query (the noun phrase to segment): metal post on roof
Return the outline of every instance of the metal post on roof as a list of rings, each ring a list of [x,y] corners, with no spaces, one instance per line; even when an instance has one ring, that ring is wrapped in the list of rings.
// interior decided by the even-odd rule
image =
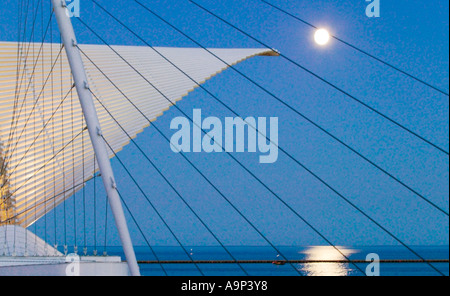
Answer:
[[[102,132],[92,96],[90,91],[87,77],[79,49],[77,47],[77,43],[74,31],[65,0],[51,0],[56,18],[72,73],[81,106],[97,161],[101,174],[104,186],[108,196],[109,202],[115,221],[130,272],[131,276],[139,276],[140,273],[131,239],[119,195],[116,187],[116,183],[108,154],[107,148],[102,136]]]

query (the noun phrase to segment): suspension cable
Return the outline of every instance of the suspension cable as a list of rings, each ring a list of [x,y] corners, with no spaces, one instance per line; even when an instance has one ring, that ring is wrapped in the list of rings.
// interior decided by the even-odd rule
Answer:
[[[301,163],[299,161],[295,161],[318,180],[325,185],[334,192],[341,198],[375,224],[381,229],[404,246],[406,248],[419,258],[426,262],[421,256],[402,241],[367,214],[358,207],[347,198],[318,176]],[[100,5],[94,0],[91,1],[93,2],[108,14],[114,18],[118,22],[124,26],[131,32],[137,36],[137,34],[125,25],[122,22],[112,15],[104,8]],[[440,271],[430,264],[431,267],[439,273],[442,274]],[[143,78],[157,90],[144,76]],[[188,117],[188,116],[175,105],[175,107]],[[243,218],[247,220],[250,224],[250,222],[244,215]],[[232,205],[237,212],[239,210]],[[199,173],[204,176],[200,171]],[[215,187],[212,183],[210,184]],[[139,37],[141,40],[143,39]],[[163,96],[165,95],[161,93]]]
[[[415,76],[397,67],[390,63],[385,61],[354,45],[334,35],[329,35],[333,38],[342,43],[363,54],[391,68],[405,75],[410,78],[427,86],[444,95],[449,96],[449,93],[446,92]],[[259,0],[262,2],[289,16],[299,21],[304,24],[309,26],[315,29],[318,29],[318,27],[303,19],[283,9],[278,6],[271,3],[265,0]]]
[[[182,247],[185,253],[195,265],[198,270],[202,276],[204,276],[203,272],[201,270],[198,266],[199,265],[195,264],[193,259],[191,255],[185,248],[181,242],[178,237],[171,228],[151,201],[147,195],[137,182],[136,180],[129,171],[120,159],[107,141],[102,134],[101,138],[102,137],[104,141],[117,159],[118,159],[120,163],[139,190],[143,195],[149,204],[163,223],[175,239],[180,246],[181,247]]]
[[[341,88],[329,81],[308,69],[292,59],[281,53],[279,53],[281,57],[305,71],[321,81],[335,89],[351,99],[387,120],[412,135],[435,148],[448,156],[449,152],[443,148],[437,145],[426,139],[422,136],[403,125],[397,121],[379,111],[373,107],[362,101]],[[265,43],[257,39],[251,35],[217,15],[212,12],[199,4],[191,0],[189,1],[208,13],[227,24],[251,39],[257,42],[268,49],[273,49]],[[234,67],[231,66],[231,68],[254,84],[259,88],[267,93],[277,99],[272,93],[251,79],[246,75]],[[139,4],[143,6],[139,1],[135,0]]]
[[[345,147],[377,169],[417,196],[439,211],[448,216],[450,216],[448,212],[414,189],[377,164],[337,137],[305,115],[263,87],[228,63],[195,40],[176,27],[147,7],[136,0],[134,0],[152,14],[164,22],[187,38],[202,48],[210,54],[231,68],[269,94],[278,101],[302,118]],[[178,67],[166,58],[164,57],[167,61],[173,65],[181,72],[209,94],[222,105],[236,115],[239,116],[238,114],[200,84],[194,80]],[[296,162],[296,159],[281,147],[277,145],[280,150]],[[263,134],[250,124],[248,125],[263,136],[267,138],[267,136]],[[145,42],[143,39],[136,35],[140,39],[146,43],[147,45],[151,47],[151,45]],[[276,145],[276,143],[273,143],[268,137],[268,139],[272,144]]]
[[[223,244],[207,225],[193,209],[181,194],[161,171],[134,140],[125,129],[112,114],[93,92],[91,92],[96,99],[101,105],[104,109],[126,135],[129,139],[147,160],[158,173],[165,181],[169,185],[173,191],[182,201],[195,216],[220,245],[233,260],[237,261],[230,251]],[[135,183],[135,180],[129,171],[125,166],[118,156],[114,153],[117,159],[122,165],[129,175]],[[239,266],[244,273],[248,276],[248,274],[238,262]],[[144,190],[140,191],[145,195]],[[108,145],[112,151],[109,144]],[[138,184],[135,185],[139,186]]]
[[[157,255],[144,233],[138,223],[122,196],[119,191],[118,189],[117,191],[119,196],[127,211],[130,215],[135,224],[138,229],[140,233],[144,239],[152,254],[156,259],[156,260],[160,266],[166,276],[168,276],[168,274],[166,270]]]

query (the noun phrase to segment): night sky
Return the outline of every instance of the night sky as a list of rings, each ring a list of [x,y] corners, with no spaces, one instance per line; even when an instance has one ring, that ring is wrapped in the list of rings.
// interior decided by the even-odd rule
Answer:
[[[230,68],[204,84],[207,89],[243,117],[278,117],[280,146],[321,179],[408,245],[449,245],[448,217],[291,110]],[[200,4],[336,86],[448,152],[449,148],[449,97],[402,74],[333,39],[324,47],[314,43],[314,29],[257,0],[216,1],[198,0]],[[236,66],[238,70],[416,191],[448,212],[449,206],[449,156],[407,132],[281,57],[255,57]],[[449,1],[380,1],[380,18],[366,17],[366,1],[268,1],[316,26],[326,28],[334,35],[415,76],[448,93],[449,85]],[[249,170],[335,245],[399,245],[396,241],[280,150],[277,163],[259,164],[258,153],[233,153]],[[231,202],[275,245],[327,245],[322,239],[225,153],[203,153],[185,154]],[[172,152],[168,143],[151,126],[135,139],[146,153],[225,245],[267,245],[260,235],[179,155]],[[131,143],[119,155],[166,221],[184,245],[218,245],[214,239]],[[142,0],[143,3],[205,47],[220,48],[259,48],[264,47],[186,0]],[[153,46],[199,47],[147,12],[134,1],[98,0],[100,4]],[[121,193],[152,245],[177,245],[176,241],[116,160],[112,160]],[[145,45],[89,0],[81,0],[80,18],[87,23],[111,45]],[[223,119],[234,115],[201,89],[197,89],[176,105],[191,117],[193,109],[201,109],[204,117],[213,116]],[[0,41],[17,41],[17,1],[7,0],[2,2],[0,25]],[[105,196],[98,179],[96,195],[98,241],[104,238]],[[54,243],[53,211],[29,228]],[[86,188],[88,245],[93,243],[93,185],[91,181]],[[169,128],[171,120],[182,113],[172,107],[154,123],[169,137],[175,132]],[[103,44],[74,17],[73,22],[79,43]],[[75,197],[78,246],[83,244],[83,207],[81,191]],[[67,243],[74,245],[73,197],[67,201]],[[108,216],[108,244],[119,244],[110,210]],[[128,219],[135,245],[146,245],[132,220]],[[61,245],[64,240],[61,206],[56,212],[58,219],[57,240]],[[44,18],[48,19],[50,1],[44,1]],[[59,39],[55,21],[53,31],[54,41]],[[35,31],[42,32],[39,20]]]

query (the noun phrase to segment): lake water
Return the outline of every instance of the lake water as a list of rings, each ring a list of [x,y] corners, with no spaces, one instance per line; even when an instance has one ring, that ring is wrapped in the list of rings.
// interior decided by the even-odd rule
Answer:
[[[203,263],[195,265],[191,263],[187,264],[140,264],[141,273],[145,276],[196,276],[202,274],[208,276],[244,276],[243,268],[249,276],[294,276],[298,275],[321,276],[358,276],[365,275],[361,271],[365,272],[370,262],[365,263],[367,254],[377,254],[381,262],[379,268],[380,276],[432,276],[439,275],[428,263],[383,263],[383,260],[418,260],[419,258],[405,248],[400,246],[343,247],[339,247],[340,253],[332,247],[326,246],[296,247],[277,247],[281,255],[269,247],[247,247],[226,247],[236,260],[256,260],[281,261],[284,257],[290,260],[313,260],[336,261],[345,260],[342,254],[351,260],[365,261],[352,264],[339,262],[297,263],[278,265],[270,263],[244,263],[240,265],[236,264],[209,264]],[[219,247],[186,247],[186,252],[180,247],[154,247],[153,250],[159,260],[165,261],[182,260],[191,260],[187,254],[194,260],[232,260],[225,250]],[[444,274],[449,276],[449,246],[415,246],[411,248],[426,260],[447,260],[443,263],[429,263]],[[152,261],[157,260],[149,247],[136,247],[135,250],[138,261]],[[124,255],[119,247],[108,247],[108,255]]]

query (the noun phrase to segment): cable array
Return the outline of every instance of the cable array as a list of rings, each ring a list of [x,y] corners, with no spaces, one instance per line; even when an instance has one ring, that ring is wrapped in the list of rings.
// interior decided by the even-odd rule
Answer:
[[[1,190],[0,210],[11,203],[18,191],[24,190],[35,196],[31,205],[25,198],[25,207],[0,221],[0,225],[26,223],[30,225],[44,216],[44,235],[47,242],[48,213],[53,210],[54,246],[58,248],[57,218],[56,209],[61,203],[63,213],[62,218],[64,254],[68,253],[68,243],[69,229],[73,230],[74,252],[78,252],[79,239],[85,256],[88,252],[87,221],[87,200],[93,201],[93,253],[97,256],[99,235],[97,231],[100,221],[97,211],[98,206],[96,181],[98,166],[85,134],[87,128],[73,90],[75,86],[71,73],[65,73],[66,62],[61,40],[56,48],[53,43],[53,8],[45,12],[43,0],[21,0],[18,4],[18,30],[17,61],[12,116],[6,148],[1,147]],[[305,121],[398,184],[441,214],[449,216],[448,210],[444,209],[431,200],[315,121],[202,44],[184,31],[140,1],[134,0],[138,6],[192,42],[206,53],[227,67]],[[103,99],[107,94],[85,85],[110,122],[134,146],[182,203],[231,259],[223,262],[235,264],[244,275],[250,275],[242,264],[252,262],[237,259],[231,250],[181,193],[175,184],[134,140],[135,134],[129,132],[123,125],[122,118],[108,107]],[[355,203],[329,182],[282,147],[276,146],[291,161],[310,175],[341,201],[397,242],[422,262],[439,274],[445,275],[427,259]],[[215,142],[227,156],[279,203],[297,218],[300,224],[304,225],[345,259],[340,261],[353,266],[361,275],[366,273],[349,256],[319,229],[308,220],[260,177],[219,143]],[[179,151],[179,155],[240,218],[258,234],[296,275],[303,276],[299,260],[288,258],[256,224],[183,152]],[[450,152],[421,135],[299,63],[295,58],[279,53],[280,57],[403,131],[448,156]],[[118,146],[106,136],[100,134],[112,154],[150,207],[189,259],[182,262],[194,265],[200,275],[206,275],[200,266],[201,260],[195,260],[180,238],[134,176],[125,161],[117,155]],[[215,102],[238,117],[240,113],[214,94],[199,81],[187,73],[174,61],[152,45],[128,25],[95,0],[91,0],[103,13],[111,18],[197,87],[203,90]],[[172,107],[185,116],[191,123],[196,124],[158,85],[140,71],[132,62],[112,46],[82,18],[74,18],[80,23],[122,61]],[[127,94],[114,79],[108,75],[90,54],[74,43],[82,55],[124,99],[165,141],[172,145],[168,137],[133,101],[133,94]],[[448,93],[336,36],[331,36],[340,42],[370,58],[448,97]],[[117,191],[124,206],[150,250],[164,274],[168,275],[164,261],[159,258],[128,204],[126,193]],[[188,0],[191,4],[229,26],[246,37],[271,50],[269,45],[193,0]],[[314,25],[270,2],[261,0],[265,4],[289,17],[316,29]],[[107,256],[108,232],[108,197],[105,198],[103,255]],[[53,172],[52,180],[39,181],[38,176],[43,170],[47,176],[47,170]],[[37,149],[44,149],[44,161],[30,163],[30,159],[37,159]],[[85,185],[92,180],[93,196],[87,197]],[[67,212],[66,199],[73,197],[72,213]],[[15,159],[12,167],[7,166],[17,152],[23,149],[20,159]],[[276,144],[254,126],[245,122],[272,144]],[[202,127],[197,125],[202,134],[215,141]],[[35,33],[40,11],[40,34]],[[24,168],[30,172],[24,178],[19,174]],[[44,188],[45,197],[38,196],[40,186]],[[82,215],[78,210],[78,202],[82,202]],[[17,185],[13,188],[8,188],[11,181]],[[31,7],[35,7],[34,14],[29,15]],[[73,225],[68,223],[70,213]],[[50,47],[45,43],[50,38]],[[77,229],[81,223],[83,230]],[[27,134],[32,129],[32,136]],[[58,51],[55,57],[55,47]],[[49,68],[47,60],[51,61]]]

